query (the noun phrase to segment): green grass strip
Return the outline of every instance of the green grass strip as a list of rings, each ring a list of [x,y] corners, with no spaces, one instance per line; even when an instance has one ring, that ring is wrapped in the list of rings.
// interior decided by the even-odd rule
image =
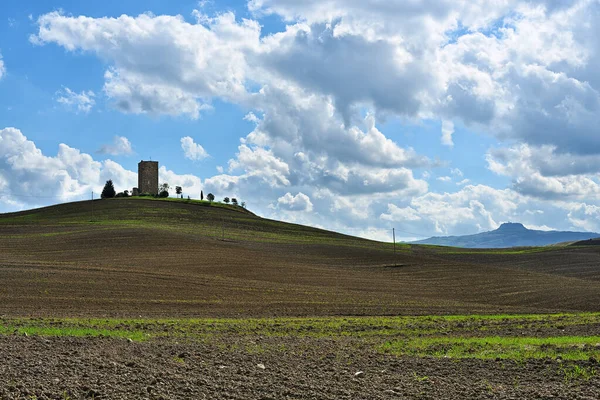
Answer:
[[[423,357],[427,356],[445,358],[511,359],[515,360],[549,358],[561,358],[567,360],[586,360],[592,357],[597,358],[600,354],[600,336],[570,336],[541,338],[531,337],[499,337],[472,338],[443,338],[437,337],[390,341],[380,346],[380,350],[391,354],[416,356]]]

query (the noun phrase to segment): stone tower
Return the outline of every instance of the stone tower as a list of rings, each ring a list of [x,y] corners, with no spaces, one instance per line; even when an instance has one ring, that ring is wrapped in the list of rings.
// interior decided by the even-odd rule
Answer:
[[[149,193],[153,195],[158,195],[158,161],[141,161],[138,165],[138,187],[140,193]]]

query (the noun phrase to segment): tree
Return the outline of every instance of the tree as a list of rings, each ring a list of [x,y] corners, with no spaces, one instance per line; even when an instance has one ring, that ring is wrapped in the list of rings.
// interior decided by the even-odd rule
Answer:
[[[232,205],[237,206],[238,204],[238,202],[236,198],[232,198],[231,201]]]
[[[242,208],[246,208],[246,204],[244,200],[242,203],[241,201],[241,206]]]
[[[207,200],[210,202],[214,201],[215,197],[212,193],[209,193],[207,196]]]
[[[204,200],[204,197],[202,189],[201,192],[201,200]]]
[[[182,187],[180,186],[176,186],[175,191],[176,189],[176,194],[178,195],[182,195]],[[183,198],[183,196],[180,197]]]
[[[116,193],[112,180],[108,180],[105,185],[103,189],[101,194],[101,198],[114,198],[116,195]]]
[[[227,204],[229,204],[230,200],[229,197],[225,197],[223,201]]]
[[[161,183],[163,184],[159,185],[159,192],[158,196],[164,198],[169,197],[169,192],[167,191],[171,188],[170,187],[168,183]]]
[[[129,191],[128,190],[124,190],[123,195],[124,193],[124,197],[129,197],[130,195]]]

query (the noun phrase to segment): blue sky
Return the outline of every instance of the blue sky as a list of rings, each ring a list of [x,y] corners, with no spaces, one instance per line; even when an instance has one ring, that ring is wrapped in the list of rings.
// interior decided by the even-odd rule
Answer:
[[[578,2],[560,7],[551,1],[528,2],[512,1],[490,6],[483,1],[446,3],[392,3],[384,7],[380,1],[253,0],[247,1],[58,1],[2,2],[0,14],[0,213],[85,198],[91,191],[99,192],[106,179],[113,179],[119,191],[134,187],[139,159],[159,160],[162,181],[183,186],[186,194],[196,198],[201,190],[244,200],[258,215],[332,229],[387,241],[392,227],[406,233],[402,240],[425,236],[475,233],[496,228],[501,222],[518,221],[539,229],[600,230],[600,141],[598,133],[600,77],[594,67],[600,48],[593,20],[600,8],[597,2]]]

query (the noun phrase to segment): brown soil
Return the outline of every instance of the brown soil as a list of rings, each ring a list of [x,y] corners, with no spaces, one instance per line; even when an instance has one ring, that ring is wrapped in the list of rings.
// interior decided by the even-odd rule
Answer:
[[[48,209],[38,221],[35,212],[21,213],[24,222],[15,222],[14,215],[0,216],[0,316],[137,316],[177,318],[195,316],[375,315],[579,311],[597,311],[600,294],[600,246],[557,248],[543,253],[503,254],[477,251],[454,254],[435,248],[416,246],[402,248],[395,257],[387,245],[335,235],[322,236],[314,230],[262,220],[252,215],[230,211],[226,228],[248,233],[219,240],[203,233],[212,227],[219,232],[224,211],[180,206],[187,218],[173,217],[159,223],[171,224],[174,229],[87,222],[76,218],[77,213],[88,214],[87,204]],[[600,370],[595,360],[574,363],[557,360],[509,361],[396,357],[380,353],[352,338],[257,337],[243,338],[234,334],[204,343],[177,343],[172,340],[139,343],[107,338],[50,338],[0,334],[0,399],[177,399],[310,399],[483,398],[514,399],[531,398],[600,399],[600,379],[597,374],[588,379],[567,379],[564,370],[574,366]],[[128,213],[114,219],[133,220],[173,209],[170,203],[95,202],[96,221],[120,208]],[[541,325],[526,328],[502,327],[501,335],[595,335],[576,326],[556,327]],[[307,236],[307,241],[280,240],[277,235],[291,234]],[[275,235],[273,242],[256,238],[266,233]],[[490,334],[475,330],[463,333],[474,336]]]
[[[575,364],[541,359],[524,362],[485,360],[469,360],[402,358],[381,354],[356,346],[352,340],[263,338],[261,343],[286,349],[251,354],[239,348],[237,339],[233,337],[217,346],[202,344],[137,343],[113,339],[55,338],[0,336],[0,356],[4,361],[0,367],[0,399],[85,399],[201,399],[205,398],[234,399],[369,399],[430,398],[459,399],[470,398],[503,399],[547,398],[558,399],[597,399],[600,395],[600,379],[597,375],[588,380],[565,378],[565,372]],[[600,368],[595,360],[576,364],[584,368]]]
[[[256,240],[253,229],[271,230],[273,235],[292,232],[292,237],[322,232],[287,224],[276,224],[251,215],[227,210],[190,211],[194,206],[150,201],[109,202],[97,202],[95,213],[112,212],[119,216],[113,205],[118,203],[129,215],[150,215],[159,206],[158,213],[176,206],[189,213],[185,220],[173,218],[161,223],[175,229],[117,226],[77,220],[67,223],[55,208],[46,213],[57,218],[31,223],[0,223],[0,314],[28,316],[231,316],[374,315],[569,311],[597,311],[600,294],[600,246],[557,248],[539,253],[501,254],[468,250],[455,255],[436,248],[416,246],[404,247],[394,256],[389,245],[331,234],[335,242],[328,242],[329,238],[295,243]],[[222,241],[202,233],[220,221],[218,212],[244,217],[237,222],[248,236]],[[68,217],[75,214],[58,209]],[[185,226],[187,230],[180,232],[177,226]]]

